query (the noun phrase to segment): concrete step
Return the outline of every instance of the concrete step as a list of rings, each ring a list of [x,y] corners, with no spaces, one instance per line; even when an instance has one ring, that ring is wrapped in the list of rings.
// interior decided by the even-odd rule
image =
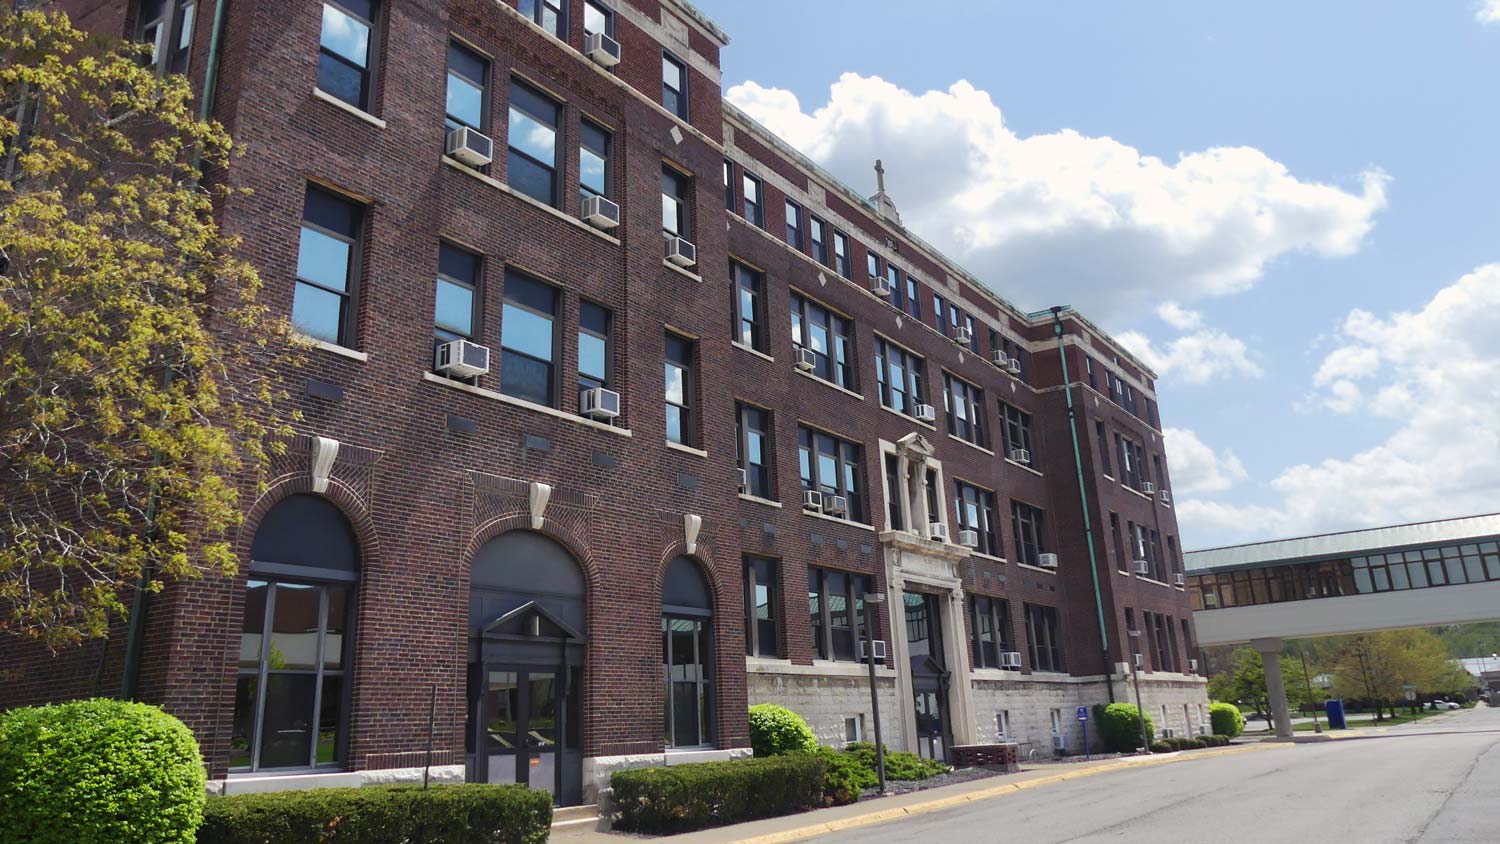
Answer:
[[[560,807],[554,809],[552,826],[554,829],[580,826],[586,824],[597,823],[599,814],[598,808],[596,804],[578,806]]]

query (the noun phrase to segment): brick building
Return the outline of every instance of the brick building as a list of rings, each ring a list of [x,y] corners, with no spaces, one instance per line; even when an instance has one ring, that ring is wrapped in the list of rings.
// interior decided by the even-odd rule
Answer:
[[[269,306],[290,315],[315,346],[309,367],[284,377],[304,420],[246,511],[240,576],[175,584],[149,602],[135,696],[165,705],[197,731],[214,781],[228,791],[406,779],[425,757],[430,706],[440,775],[546,786],[565,804],[591,800],[611,769],[747,754],[746,704],[775,700],[803,712],[825,744],[868,736],[870,683],[858,656],[864,602],[886,660],[876,676],[886,743],[930,755],[1004,736],[1045,753],[1082,748],[1074,706],[1125,698],[1132,654],[1140,654],[1142,695],[1160,727],[1193,732],[1206,722],[1151,372],[1072,308],[1025,314],[902,226],[892,197],[857,193],[721,99],[719,56],[729,37],[682,0],[347,0],[254,2],[61,2],[86,29],[156,42],[158,64],[212,85],[213,113],[247,149],[227,178],[254,191],[227,204],[221,218],[262,272]],[[19,652],[23,680],[0,692],[0,706],[116,689],[126,660],[119,637],[53,659]]]

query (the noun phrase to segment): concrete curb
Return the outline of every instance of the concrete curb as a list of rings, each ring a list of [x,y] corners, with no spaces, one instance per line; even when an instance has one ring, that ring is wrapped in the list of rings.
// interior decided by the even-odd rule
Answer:
[[[797,828],[743,838],[730,839],[726,844],[786,844],[819,835],[862,827],[959,806],[1045,785],[1127,769],[1174,763],[1288,747],[1293,745],[1265,743],[1202,751],[1189,751],[1128,758],[1079,770],[1021,781],[1004,783],[980,790],[926,801],[898,808],[874,811],[853,817],[813,824]]]

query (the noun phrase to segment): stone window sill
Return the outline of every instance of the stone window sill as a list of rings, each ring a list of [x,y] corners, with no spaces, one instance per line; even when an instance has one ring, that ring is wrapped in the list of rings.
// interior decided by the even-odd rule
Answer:
[[[323,101],[348,114],[379,129],[385,130],[387,126],[385,121],[326,92],[314,86],[313,94],[316,99]]]

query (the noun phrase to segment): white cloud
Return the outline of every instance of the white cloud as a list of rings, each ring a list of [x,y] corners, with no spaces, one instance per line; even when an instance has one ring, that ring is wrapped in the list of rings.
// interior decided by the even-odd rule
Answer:
[[[906,224],[1024,308],[1074,302],[1105,323],[1146,313],[1162,300],[1181,301],[1240,292],[1255,285],[1269,261],[1295,251],[1342,257],[1358,250],[1386,201],[1387,176],[1375,169],[1361,173],[1353,190],[1300,179],[1261,151],[1250,147],[1214,147],[1163,160],[1109,137],[1088,137],[1069,129],[1023,137],[1011,131],[989,94],[961,80],[944,91],[909,92],[881,79],[846,72],[831,88],[829,101],[808,113],[792,93],[748,82],[731,88],[726,97],[806,154],[853,184],[869,186],[873,160],[884,159],[888,188]]]
[[[1168,301],[1159,306],[1156,312],[1159,318],[1174,328],[1184,331],[1189,331],[1200,327],[1202,323],[1202,316],[1199,312],[1183,308],[1177,302]]]
[[[1482,0],[1477,4],[1475,13],[1477,21],[1482,24],[1500,24],[1500,0]]]
[[[1500,315],[1500,263],[1475,270],[1438,293],[1420,309],[1381,317],[1359,309],[1349,314],[1340,333],[1339,346],[1326,356],[1314,379],[1329,405],[1341,411],[1391,419],[1396,428],[1383,442],[1347,457],[1333,457],[1283,470],[1268,486],[1280,501],[1270,508],[1249,508],[1255,519],[1235,521],[1233,506],[1184,501],[1178,512],[1189,547],[1200,546],[1191,533],[1198,530],[1215,539],[1302,533],[1496,512],[1500,507]]]
[[[1217,453],[1190,429],[1167,428],[1163,430],[1173,490],[1177,495],[1225,491],[1249,477],[1239,458],[1227,450]]]
[[[1203,384],[1222,376],[1261,377],[1265,372],[1251,359],[1247,345],[1242,341],[1216,329],[1203,328],[1179,337],[1159,346],[1140,331],[1117,332],[1115,339],[1164,379],[1190,384]]]

